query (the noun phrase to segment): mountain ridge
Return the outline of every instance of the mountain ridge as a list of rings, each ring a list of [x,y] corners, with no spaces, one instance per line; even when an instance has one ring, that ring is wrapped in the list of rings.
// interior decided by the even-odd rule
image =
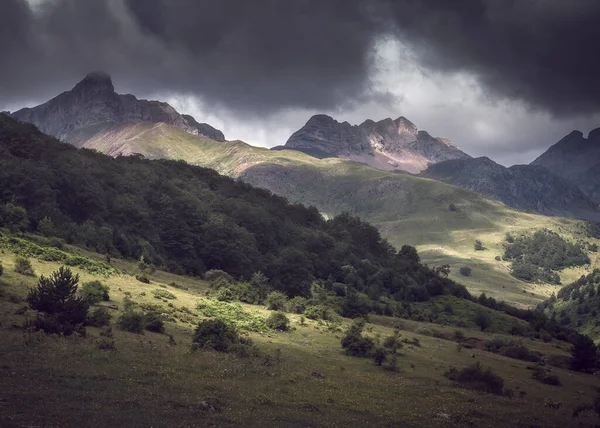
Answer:
[[[149,122],[156,123],[163,122],[192,134],[203,136],[222,142],[226,140],[222,132],[207,124],[197,122],[192,116],[179,114],[172,106],[165,102],[141,100],[130,94],[122,95],[116,93],[110,76],[103,72],[92,72],[75,85],[73,89],[62,93],[47,102],[35,107],[22,109],[10,114],[14,119],[36,125],[42,132],[79,147],[83,146],[82,137],[88,133],[86,128],[100,124],[119,124]]]
[[[320,157],[339,157],[367,164],[382,170],[401,170],[417,174],[430,164],[450,159],[470,157],[447,139],[434,138],[426,131],[420,130],[411,122],[403,116],[394,120],[387,118],[377,122],[369,119],[358,125],[352,125],[347,122],[339,122],[328,115],[320,114],[310,118],[306,124],[289,138],[285,145],[274,148],[278,150],[283,148],[301,151]]]

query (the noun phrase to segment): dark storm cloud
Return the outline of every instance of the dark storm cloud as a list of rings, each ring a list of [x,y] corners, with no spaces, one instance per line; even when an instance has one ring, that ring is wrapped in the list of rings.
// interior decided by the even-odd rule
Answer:
[[[424,66],[443,71],[467,71],[477,75],[484,86],[496,94],[522,100],[531,105],[561,115],[600,112],[600,2],[596,0],[427,0],[395,2],[393,17],[398,26],[399,36],[411,42]]]
[[[206,102],[235,110],[261,114],[284,108],[330,109],[375,98],[389,101],[389,95],[374,92],[370,78],[374,61],[374,45],[380,38],[396,35],[415,52],[422,66],[442,72],[464,71],[475,74],[491,95],[522,100],[534,107],[563,115],[598,112],[600,96],[600,1],[587,0],[252,0],[48,0],[33,14],[22,0],[1,0],[0,5],[0,100],[14,101],[72,83],[90,70],[101,69],[113,74],[116,84],[137,93],[167,91],[197,94]]]

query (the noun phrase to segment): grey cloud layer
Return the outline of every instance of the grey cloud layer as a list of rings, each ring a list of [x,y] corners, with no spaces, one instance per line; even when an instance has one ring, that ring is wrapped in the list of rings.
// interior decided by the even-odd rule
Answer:
[[[374,65],[373,48],[378,39],[395,35],[414,50],[423,67],[438,71],[463,71],[475,74],[490,94],[524,101],[533,107],[560,115],[590,114],[600,111],[600,25],[600,3],[595,0],[317,0],[49,0],[34,14],[23,0],[1,0],[0,5],[0,99],[8,103],[53,90],[77,79],[94,68],[109,71],[132,91],[142,93],[157,90],[196,94],[207,102],[240,112],[269,113],[284,108],[330,109],[387,95],[374,92],[370,79]]]

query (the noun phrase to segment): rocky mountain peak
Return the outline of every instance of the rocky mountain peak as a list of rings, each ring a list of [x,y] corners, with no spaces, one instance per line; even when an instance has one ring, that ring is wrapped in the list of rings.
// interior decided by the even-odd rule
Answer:
[[[591,131],[590,132],[588,136],[588,140],[596,142],[594,141],[596,141],[600,142],[600,128],[597,128]]]
[[[73,92],[82,92],[94,95],[94,94],[105,93],[113,93],[115,92],[111,77],[110,75],[104,72],[99,71],[95,71],[90,73],[73,88]]]
[[[132,95],[120,95],[115,92],[111,77],[107,73],[96,71],[89,74],[70,91],[64,92],[46,103],[36,107],[23,109],[12,114],[12,117],[20,121],[34,124],[43,132],[66,142],[79,146],[85,146],[89,136],[97,132],[102,127],[143,123],[163,123],[195,135],[205,136],[216,141],[226,141],[222,132],[205,123],[198,123],[192,116],[179,114],[173,107],[164,102],[141,100]]]
[[[416,125],[401,115],[395,120],[387,118],[377,122],[369,119],[358,125],[352,125],[347,122],[341,123],[329,116],[320,114],[311,117],[305,126],[291,136],[284,148],[298,150],[319,157],[341,157],[368,164],[376,168],[387,170],[402,170],[410,172],[418,172],[426,168],[429,164],[445,160],[470,157],[447,141],[435,138],[425,131],[419,131]]]

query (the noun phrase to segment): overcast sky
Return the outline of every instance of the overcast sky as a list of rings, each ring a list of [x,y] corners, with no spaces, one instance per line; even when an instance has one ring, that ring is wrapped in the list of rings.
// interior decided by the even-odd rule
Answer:
[[[375,120],[404,116],[433,135],[449,138],[472,156],[488,156],[503,164],[527,163],[575,128],[587,133],[600,125],[600,1],[589,0],[199,0],[0,0],[0,110],[12,110],[41,103],[72,86],[91,70],[110,72],[117,91],[145,98],[167,100],[180,110],[223,130],[227,138],[269,147],[282,144],[315,113],[324,113],[357,125],[368,118]]]

